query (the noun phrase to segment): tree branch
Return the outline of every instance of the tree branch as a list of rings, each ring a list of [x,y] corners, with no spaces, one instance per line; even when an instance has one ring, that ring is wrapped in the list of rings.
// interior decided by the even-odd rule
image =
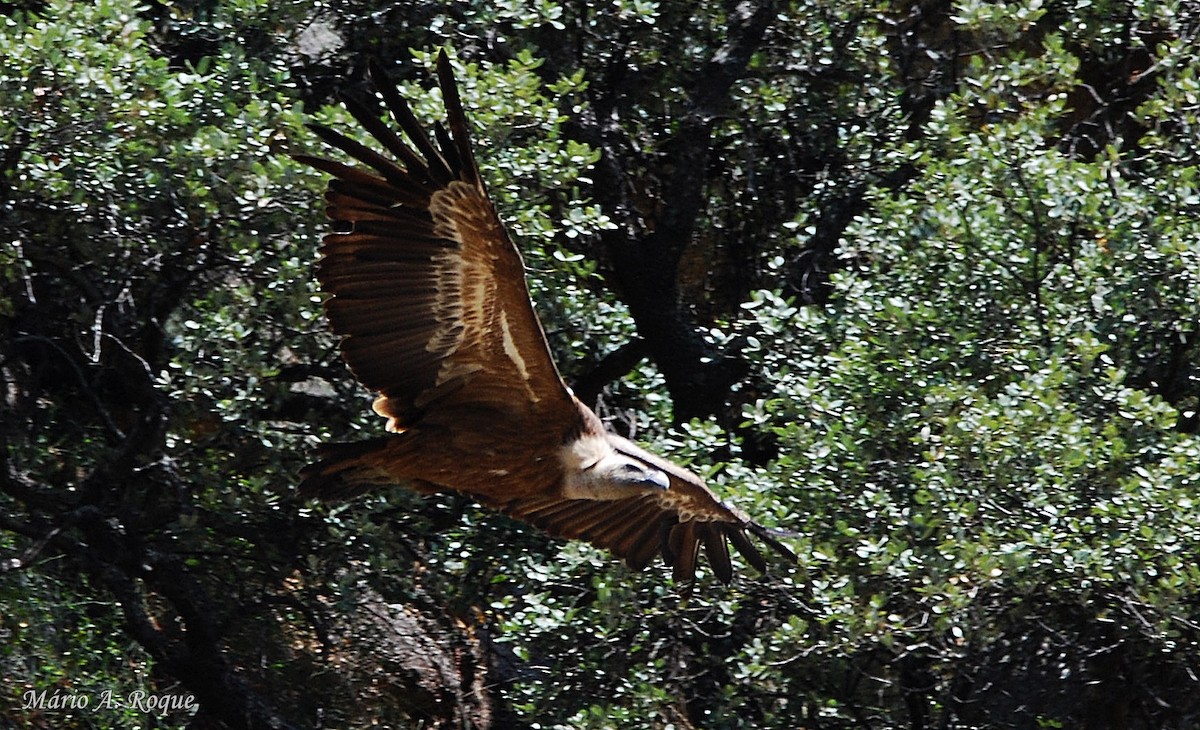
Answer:
[[[571,387],[576,396],[586,404],[594,403],[605,386],[617,380],[635,367],[650,351],[645,339],[635,338],[606,355],[589,370],[574,381]]]
[[[744,75],[751,55],[761,44],[776,10],[774,1],[755,2],[745,1],[732,5],[726,41],[690,79],[685,112],[663,158],[654,166],[659,173],[647,175],[663,181],[657,215],[638,211],[636,191],[641,187],[631,177],[632,171],[626,168],[636,146],[619,124],[617,97],[621,92],[616,84],[596,84],[591,107],[597,115],[583,118],[571,130],[603,151],[596,172],[596,197],[618,226],[599,235],[610,261],[612,280],[629,309],[652,358],[663,374],[672,397],[676,421],[719,414],[732,384],[745,374],[746,368],[736,353],[720,353],[702,336],[692,311],[680,298],[679,271],[682,254],[692,243],[697,223],[705,206],[715,121],[729,102],[730,88]]]

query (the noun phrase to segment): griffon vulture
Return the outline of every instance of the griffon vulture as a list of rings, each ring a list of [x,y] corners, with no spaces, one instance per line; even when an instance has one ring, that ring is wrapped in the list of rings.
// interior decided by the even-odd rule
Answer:
[[[351,114],[391,158],[330,129],[312,124],[317,135],[364,166],[303,155],[297,159],[333,176],[325,195],[334,230],[324,238],[316,276],[329,298],[324,306],[349,368],[363,385],[378,393],[373,410],[387,420],[388,435],[358,443],[325,445],[318,461],[302,470],[301,497],[348,499],[383,485],[402,485],[421,493],[456,491],[561,538],[581,539],[606,548],[640,571],[659,553],[677,580],[693,580],[701,544],[716,576],[727,583],[732,577],[729,542],[760,572],[766,565],[747,532],[794,560],[792,552],[742,512],[721,502],[700,477],[608,432],[598,416],[572,394],[557,370],[527,289],[522,259],[491,204],[472,153],[467,122],[445,52],[437,58],[437,75],[447,113],[448,129],[435,125],[430,139],[395,86],[377,66],[370,69],[373,82],[407,141],[378,118],[376,110],[348,97],[344,101]]]

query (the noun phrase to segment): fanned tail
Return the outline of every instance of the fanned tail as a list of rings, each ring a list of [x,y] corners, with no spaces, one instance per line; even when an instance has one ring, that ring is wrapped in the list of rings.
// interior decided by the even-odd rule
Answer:
[[[383,485],[397,484],[396,480],[377,466],[379,452],[385,448],[389,437],[380,437],[357,443],[337,443],[322,445],[318,450],[318,460],[303,468],[300,473],[302,480],[297,489],[297,495],[304,499],[315,498],[324,501],[342,501],[351,499]]]

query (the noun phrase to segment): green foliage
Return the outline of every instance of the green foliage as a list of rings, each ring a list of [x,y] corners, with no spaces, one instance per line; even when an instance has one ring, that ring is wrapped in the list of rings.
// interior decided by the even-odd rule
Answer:
[[[1175,430],[1179,409],[1166,401],[1155,375],[1165,343],[1192,337],[1198,320],[1194,201],[1161,178],[1190,180],[1194,165],[1155,166],[1161,152],[1111,146],[1095,160],[1070,159],[1053,144],[1077,62],[1049,35],[1037,56],[973,63],[958,92],[935,108],[924,140],[897,148],[894,154],[919,166],[921,173],[903,192],[876,191],[872,211],[847,230],[841,254],[857,264],[836,278],[837,304],[824,313],[798,312],[765,291],[748,305],[773,345],[758,352],[775,396],[747,413],[758,423],[774,423],[787,452],[777,465],[799,492],[790,521],[818,544],[807,567],[817,616],[836,631],[838,651],[851,655],[875,644],[945,658],[1005,641],[1006,617],[995,604],[1015,606],[1048,595],[1133,631],[1141,629],[1132,615],[1114,616],[1110,602],[1136,604],[1156,617],[1142,619],[1164,627],[1187,619],[1175,613],[1196,592],[1197,508],[1196,439]],[[773,635],[765,664],[800,654],[815,638],[788,622]],[[1195,655],[1198,637],[1171,630],[1145,637],[1162,650]],[[1168,108],[1178,82],[1165,78],[1141,113]],[[1179,400],[1194,408],[1194,385]],[[978,109],[1000,113],[981,125]]]
[[[8,492],[0,501],[22,537],[4,541],[6,553],[18,556],[0,577],[0,613],[4,635],[4,712],[27,705],[23,690],[90,699],[90,707],[72,712],[27,707],[12,717],[62,727],[140,727],[148,715],[127,702],[133,692],[186,696],[192,689],[155,670],[155,661],[126,633],[132,620],[101,577],[76,563],[53,559],[76,524],[97,521],[157,546],[153,555],[183,570],[215,566],[213,575],[194,570],[198,581],[259,583],[262,573],[240,561],[253,551],[248,540],[224,542],[229,525],[248,526],[263,517],[262,493],[288,491],[297,438],[263,416],[265,403],[285,389],[262,386],[279,367],[283,339],[292,339],[300,321],[283,320],[279,310],[317,316],[309,273],[313,247],[296,249],[306,234],[291,212],[311,196],[294,164],[277,154],[279,142],[303,121],[289,97],[282,65],[248,57],[232,42],[193,65],[176,66],[167,58],[144,8],[102,3],[50,3],[35,13],[18,11],[2,18],[0,100],[6,114],[0,133],[9,168],[4,170],[4,364],[8,394],[4,466],[54,490],[24,504]],[[156,728],[186,725],[195,707],[154,720]],[[136,463],[129,477],[96,489],[122,461]],[[21,347],[44,348],[48,358],[27,371]],[[253,8],[244,7],[213,20],[212,29]],[[163,609],[154,617],[169,625],[176,619]],[[160,423],[154,404],[171,402]],[[177,485],[181,472],[191,477],[186,489]]]
[[[1148,2],[959,2],[942,15],[866,2],[784,4],[714,117],[703,204],[680,285],[709,343],[746,361],[751,372],[730,393],[743,424],[699,420],[676,425],[658,364],[646,361],[604,392],[602,413],[651,447],[702,473],[716,491],[762,522],[788,529],[800,561],[723,587],[705,575],[688,598],[657,568],[635,575],[598,549],[555,541],[459,499],[384,493],[316,510],[289,497],[313,445],[380,433],[324,325],[311,273],[321,232],[320,179],[282,154],[318,148],[302,121],[353,129],[349,115],[322,99],[322,69],[299,67],[292,39],[317,19],[396,66],[419,119],[439,118],[442,104],[426,73],[436,46],[450,42],[484,177],[527,262],[531,289],[564,375],[574,379],[638,335],[600,235],[617,230],[617,212],[600,207],[594,182],[607,154],[639,173],[636,218],[654,222],[675,178],[656,166],[677,148],[696,75],[736,24],[724,6],[624,0],[581,7],[555,2],[463,3],[411,11],[435,30],[380,40],[374,7],[236,2],[160,8],[57,2],[0,17],[1,103],[0,375],[5,385],[0,493],[0,717],[13,723],[121,727],[149,724],[126,707],[103,714],[20,710],[23,690],[184,692],[169,660],[135,625],[141,609],[165,642],[212,617],[218,657],[300,726],[406,726],[431,716],[411,704],[410,666],[385,663],[354,640],[384,610],[440,619],[428,646],[506,668],[487,678],[498,702],[526,727],[1100,726],[1186,726],[1195,715],[1200,535],[1197,347],[1200,322],[1200,57],[1183,7]],[[581,139],[579,123],[603,112],[626,136]],[[824,239],[836,244],[836,272],[804,264]],[[817,273],[831,293],[821,307],[796,296]],[[187,600],[207,590],[206,616],[183,615]],[[108,578],[127,570],[134,600]],[[749,436],[778,447],[766,459]],[[152,726],[183,726],[182,713]],[[590,93],[616,78],[611,96]]]

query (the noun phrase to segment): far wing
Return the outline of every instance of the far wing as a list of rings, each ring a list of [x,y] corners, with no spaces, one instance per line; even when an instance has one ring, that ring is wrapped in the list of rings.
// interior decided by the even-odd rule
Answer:
[[[670,480],[670,488],[659,492],[645,492],[627,499],[610,501],[565,499],[550,497],[522,499],[500,507],[513,517],[529,522],[556,537],[585,540],[614,553],[636,571],[645,568],[658,553],[672,570],[676,582],[694,579],[701,545],[704,550],[714,574],[728,584],[733,574],[729,547],[730,543],[756,570],[765,571],[766,562],[747,534],[752,534],[780,554],[795,562],[796,556],[764,527],[752,521],[747,515],[721,502],[696,475],[646,451],[625,439],[609,434],[609,438],[622,453],[645,462],[667,474]]]
[[[447,110],[449,133],[438,125],[431,141],[382,69],[372,66],[372,79],[407,141],[380,120],[375,110],[347,97],[346,107],[392,158],[324,127],[312,126],[322,139],[366,166],[354,167],[321,158],[297,156],[299,160],[333,175],[326,196],[335,231],[324,238],[318,274],[323,290],[332,295],[325,306],[334,331],[344,337],[340,349],[359,382],[382,394],[375,407],[399,431],[434,410],[451,420],[458,406],[556,422],[574,417],[573,401],[553,362],[545,336],[531,304],[521,257],[499,220],[478,173],[459,96],[445,52],[437,61],[438,77]]]

